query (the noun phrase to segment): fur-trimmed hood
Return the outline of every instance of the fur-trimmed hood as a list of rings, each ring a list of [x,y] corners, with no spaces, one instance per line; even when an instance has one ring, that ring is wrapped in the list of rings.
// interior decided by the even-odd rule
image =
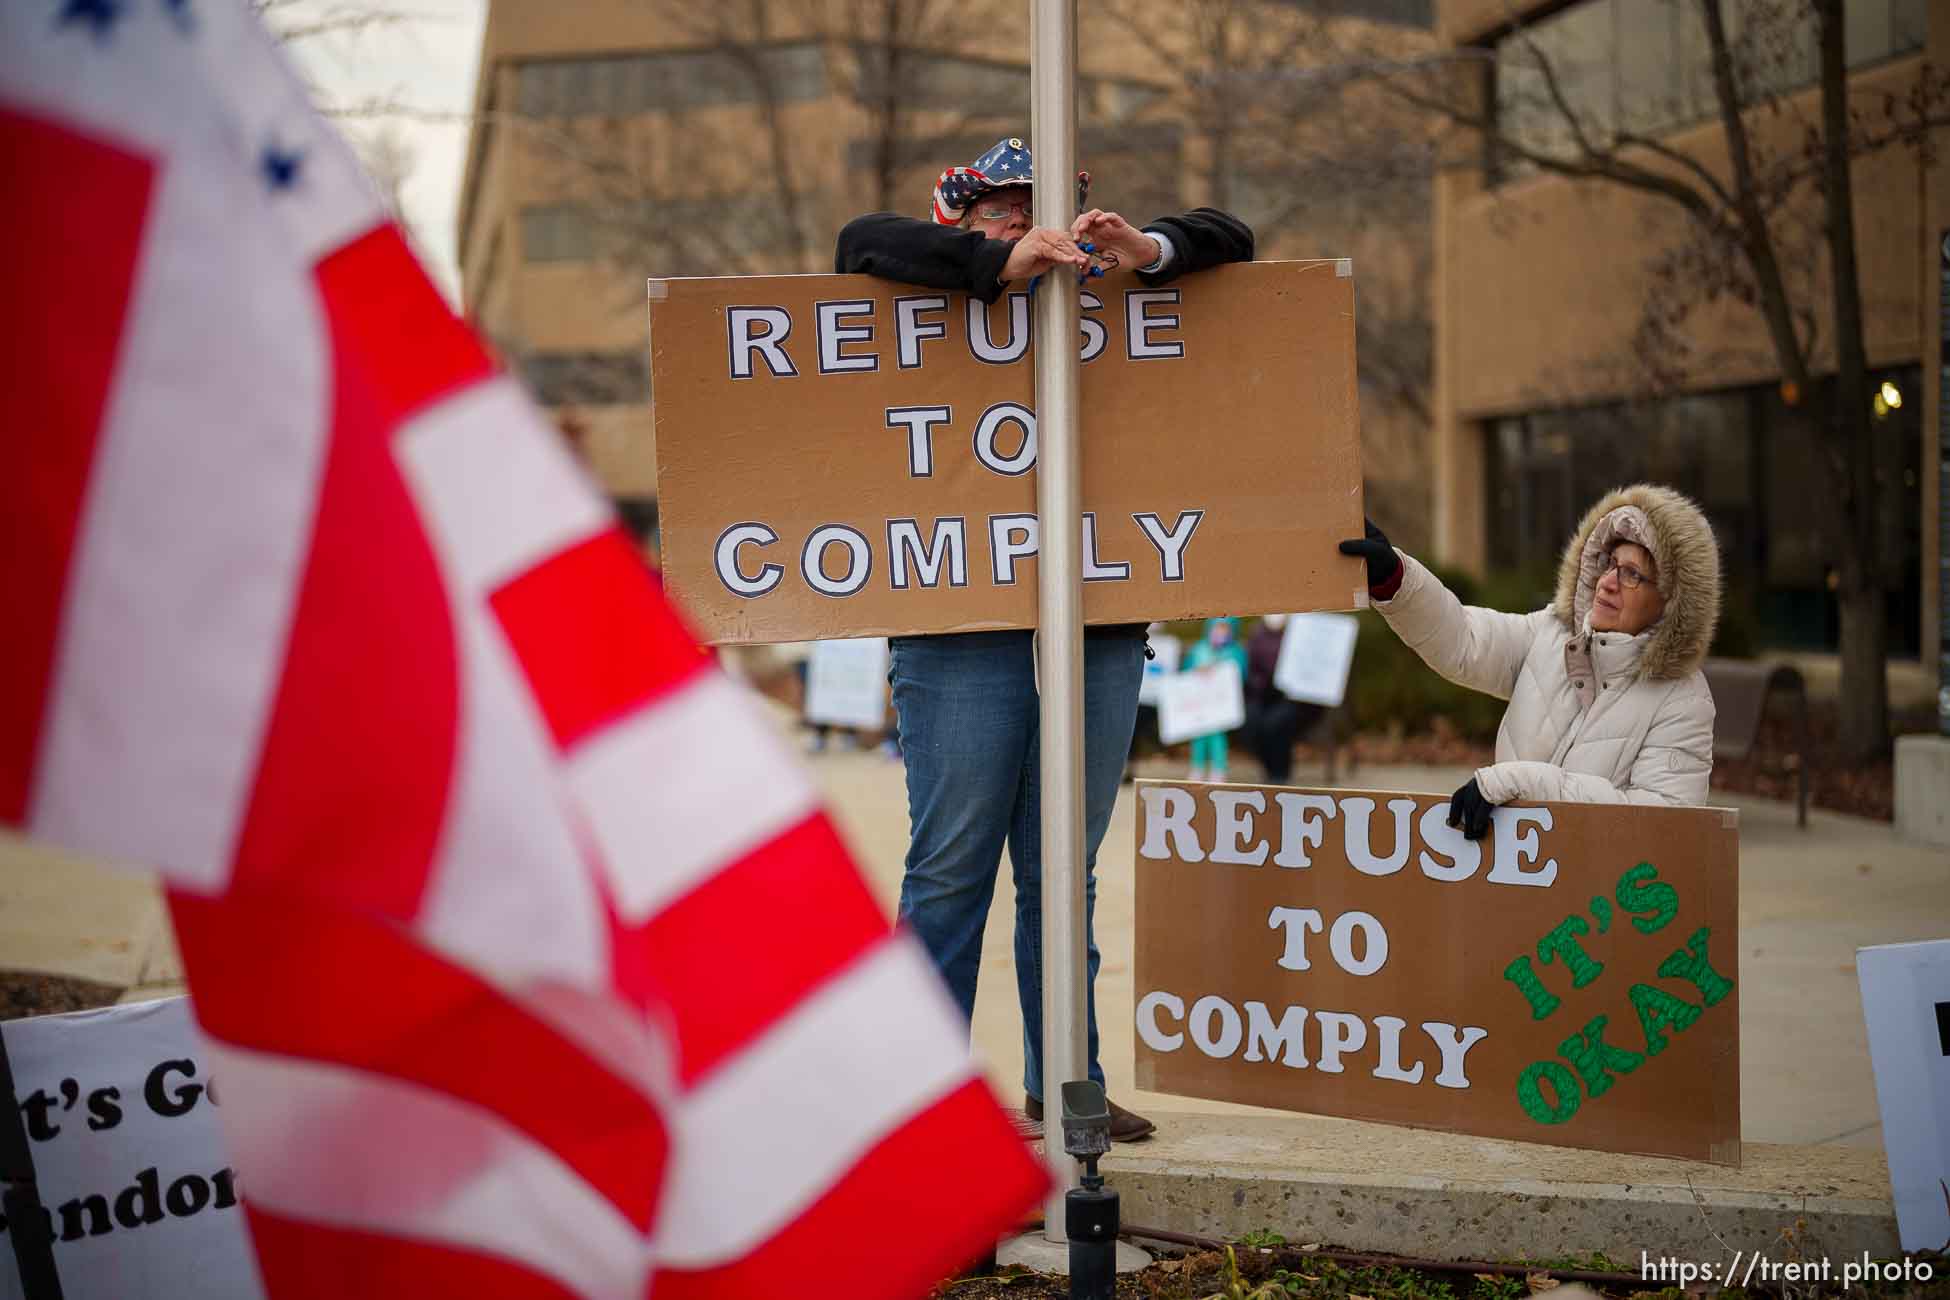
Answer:
[[[1651,552],[1657,569],[1657,586],[1665,602],[1664,615],[1645,633],[1650,639],[1639,660],[1637,676],[1654,681],[1681,679],[1698,669],[1706,656],[1720,614],[1721,568],[1717,544],[1705,515],[1693,501],[1670,488],[1651,484],[1637,484],[1611,491],[1587,512],[1566,548],[1560,564],[1553,613],[1573,636],[1582,631],[1610,545],[1617,540],[1637,541]]]

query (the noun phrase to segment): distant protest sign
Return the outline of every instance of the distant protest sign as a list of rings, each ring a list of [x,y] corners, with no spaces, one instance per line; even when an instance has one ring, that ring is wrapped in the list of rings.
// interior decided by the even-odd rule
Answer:
[[[1885,1143],[1902,1249],[1912,1251],[1930,1250],[1950,1239],[1950,939],[1859,948],[1856,963],[1884,1135],[1901,1136]]]
[[[1274,686],[1291,699],[1337,708],[1343,701],[1358,633],[1358,621],[1350,615],[1330,614],[1294,614],[1286,622],[1272,680]]]
[[[261,1300],[264,1295],[215,1111],[217,1090],[185,997],[0,1024],[41,1199],[51,1226],[53,1258],[64,1293],[71,1297],[195,1296],[200,1300]],[[18,1300],[23,1292],[12,1252],[13,1224],[0,1220],[6,1255],[0,1259],[0,1300]]]
[[[1036,623],[1036,426],[1030,293],[1015,290],[994,304],[853,275],[652,281],[651,354],[665,579],[710,641],[759,642],[1027,627]],[[1365,571],[1334,542],[1360,532],[1362,513],[1352,280],[1343,261],[1234,264],[1150,289],[1125,272],[1094,280],[1081,293],[1082,580],[1085,622],[1102,625],[1364,604]]]
[[[1138,696],[1139,704],[1159,707],[1165,684],[1177,673],[1183,652],[1183,646],[1179,639],[1167,633],[1161,632],[1148,635],[1147,642],[1149,654],[1143,667]]]
[[[817,642],[813,647],[808,666],[804,714],[808,722],[876,731],[887,726],[889,647],[884,637]]]
[[[1136,826],[1136,1083],[1141,1089],[1493,1137],[1739,1164],[1738,814],[1720,809],[1564,804],[1498,807],[1489,837],[1473,843],[1446,826],[1447,796],[1140,782]]]
[[[1202,736],[1225,733],[1242,726],[1245,721],[1243,679],[1236,663],[1227,658],[1165,678],[1159,693],[1159,730],[1162,743],[1171,745]]]

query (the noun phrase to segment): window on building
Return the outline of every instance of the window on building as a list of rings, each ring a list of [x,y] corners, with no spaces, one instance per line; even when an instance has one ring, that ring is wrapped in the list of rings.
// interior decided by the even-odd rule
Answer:
[[[1922,50],[1927,45],[1929,0],[1850,0],[1846,6],[1845,45],[1849,66],[1858,67]]]
[[[570,262],[629,255],[651,249],[692,254],[687,262],[711,263],[713,253],[724,258],[793,251],[794,235],[787,227],[778,196],[770,193],[694,198],[668,198],[599,210],[579,203],[530,204],[521,210],[522,257],[528,263]]]
[[[1497,43],[1495,68],[1496,108],[1501,134],[1530,150],[1549,155],[1567,154],[1575,147],[1577,130],[1602,140],[1612,131],[1612,0],[1588,0],[1510,34]],[[1514,174],[1518,166],[1513,160],[1502,168],[1505,175]],[[1652,0],[1647,8],[1662,7],[1665,0]]]
[[[721,50],[672,50],[608,56],[526,60],[518,64],[516,104],[520,114],[539,117],[565,117],[589,115],[626,116],[649,112],[758,102],[765,88],[782,103],[816,99],[827,93],[824,56],[818,44],[800,43]]]
[[[1318,256],[1340,256],[1354,251],[1350,244],[1361,232],[1383,226],[1403,232],[1426,228],[1430,209],[1429,184],[1424,174],[1375,173],[1361,178],[1360,184],[1350,184],[1352,165],[1342,159],[1301,157],[1282,167],[1236,166],[1229,170],[1224,205],[1266,239],[1288,232],[1301,235]]]
[[[1355,17],[1367,21],[1428,29],[1433,25],[1432,0],[1277,0],[1289,6],[1330,17]]]
[[[937,109],[1026,118],[1029,106],[1029,73],[1026,65],[973,59],[906,49],[891,51],[886,45],[862,43],[854,46],[859,98],[866,102],[877,102],[886,92],[889,77],[897,81],[895,92],[905,110]]]
[[[1080,88],[1080,97],[1085,106],[1084,115],[1095,120],[1115,124],[1126,122],[1166,98],[1169,92],[1160,87],[1140,82],[1105,79],[1085,79]]]
[[[1834,554],[1817,512],[1834,491],[1835,476],[1821,423],[1832,389],[1826,382],[1807,400],[1788,408],[1773,385],[1538,412],[1493,420],[1488,429],[1487,499],[1491,566],[1538,575],[1550,572],[1586,508],[1617,484],[1643,480],[1667,484],[1698,500],[1712,521],[1724,568],[1723,642],[1730,648],[1834,649],[1840,641]],[[1891,654],[1916,655],[1920,636],[1921,477],[1920,368],[1911,366],[1876,373],[1871,390],[1884,396],[1871,427],[1877,440],[1881,564],[1889,604],[1887,629]]]
[[[895,78],[894,95],[904,111],[937,110],[958,113],[966,119],[1005,122],[1026,134],[1030,103],[1029,71],[1025,65],[911,50],[898,51],[898,62],[885,45],[861,43],[853,47],[856,81],[852,92],[862,103],[878,103],[887,95],[887,78]],[[1168,96],[1168,90],[1142,81],[1081,76],[1078,80],[1078,105],[1085,118],[1116,123],[1125,121]]]
[[[544,406],[587,405],[612,405],[648,401],[649,385],[646,359],[640,352],[564,352],[530,352],[520,360],[519,370],[535,399]]]
[[[1705,22],[1694,0],[1583,0],[1504,35],[1495,46],[1495,104],[1503,134],[1540,154],[1567,154],[1575,147],[1574,121],[1594,143],[1607,144],[1619,135],[1655,136],[1717,117],[1719,111]],[[1777,0],[1731,0],[1725,5],[1729,45],[1744,101],[1799,91],[1817,81],[1818,57],[1814,19],[1802,6],[1784,6]],[[1845,31],[1848,65],[1858,68],[1922,50],[1927,36],[1927,0],[1848,0]],[[1507,180],[1532,169],[1517,158],[1496,159],[1498,176]]]
[[[590,213],[583,205],[571,203],[527,205],[520,212],[522,253],[524,262],[578,261],[593,258],[597,251],[595,233]]]

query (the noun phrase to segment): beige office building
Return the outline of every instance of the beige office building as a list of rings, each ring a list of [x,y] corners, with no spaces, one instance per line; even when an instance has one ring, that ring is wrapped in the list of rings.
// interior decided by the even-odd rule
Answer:
[[[944,165],[968,162],[1003,135],[1028,135],[1027,1],[739,0],[704,6],[685,0],[493,0],[489,12],[458,220],[465,310],[577,439],[603,481],[623,501],[653,512],[655,466],[646,353],[645,278],[829,270],[836,231],[850,216],[883,208],[924,215],[933,180]],[[1295,173],[1264,131],[1249,141],[1240,129],[1247,110],[1216,112],[1219,96],[1264,107],[1291,57],[1318,56],[1329,36],[1423,51],[1430,43],[1428,0],[1379,0],[1226,6],[1226,27],[1196,26],[1194,9],[1139,0],[1083,0],[1079,22],[1079,158],[1094,176],[1090,202],[1142,219],[1206,202],[1225,207],[1261,227],[1260,256],[1355,256],[1358,286],[1393,279],[1386,302],[1409,301],[1400,375],[1364,399],[1372,429],[1417,447],[1427,436],[1427,182],[1386,218],[1348,198],[1340,182]],[[1335,122],[1310,103],[1308,121],[1279,129],[1325,135]],[[1408,456],[1389,458],[1414,492],[1427,493]]]
[[[1694,263],[1659,264],[1665,251],[1687,246],[1687,222],[1677,204],[1606,183],[1542,174],[1487,147],[1437,182],[1435,201],[1434,543],[1441,560],[1474,571],[1547,566],[1583,508],[1611,484],[1641,478],[1665,480],[1698,497],[1710,512],[1728,564],[1727,635],[1751,647],[1831,651],[1839,644],[1832,558],[1816,527],[1822,496],[1836,490],[1817,438],[1826,392],[1787,392],[1760,312],[1724,298],[1692,307],[1666,337],[1648,328],[1648,307],[1692,302],[1718,269]],[[1859,159],[1853,167],[1854,209],[1878,447],[1892,682],[1913,704],[1935,679],[1940,621],[1942,401],[1939,364],[1944,310],[1950,303],[1950,169],[1900,145]],[[1479,81],[1477,92],[1503,131],[1562,147],[1565,128],[1535,74],[1540,51],[1560,73],[1562,95],[1596,132],[1631,132],[1652,142],[1635,156],[1683,173],[1690,159],[1721,178],[1729,174],[1698,5],[1651,0],[1599,0],[1511,6],[1504,0],[1438,0],[1435,35]],[[1846,0],[1851,100],[1870,115],[1950,63],[1950,5],[1928,0]],[[1750,115],[1760,166],[1802,147],[1820,112],[1812,25],[1772,47],[1767,69],[1781,106]],[[1789,288],[1803,290],[1817,390],[1835,368],[1818,197],[1803,192],[1781,221]],[[1736,41],[1754,4],[1724,0]],[[1940,158],[1950,133],[1936,131]]]

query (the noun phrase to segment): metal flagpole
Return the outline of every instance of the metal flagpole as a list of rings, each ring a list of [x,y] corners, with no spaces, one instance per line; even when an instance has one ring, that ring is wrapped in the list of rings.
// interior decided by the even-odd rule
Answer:
[[[1044,1238],[1064,1242],[1065,1192],[1079,1181],[1076,1162],[1066,1155],[1061,1136],[1061,1086],[1087,1077],[1083,704],[1083,647],[1080,572],[1080,462],[1077,413],[1079,300],[1068,266],[1048,271],[1035,302],[1039,617],[1037,640],[1040,700],[1043,1006],[1043,1107],[1046,1157],[1055,1185],[1046,1204]],[[1076,0],[1032,0],[1031,145],[1038,182],[1034,188],[1034,223],[1043,227],[1067,228],[1074,219]]]

